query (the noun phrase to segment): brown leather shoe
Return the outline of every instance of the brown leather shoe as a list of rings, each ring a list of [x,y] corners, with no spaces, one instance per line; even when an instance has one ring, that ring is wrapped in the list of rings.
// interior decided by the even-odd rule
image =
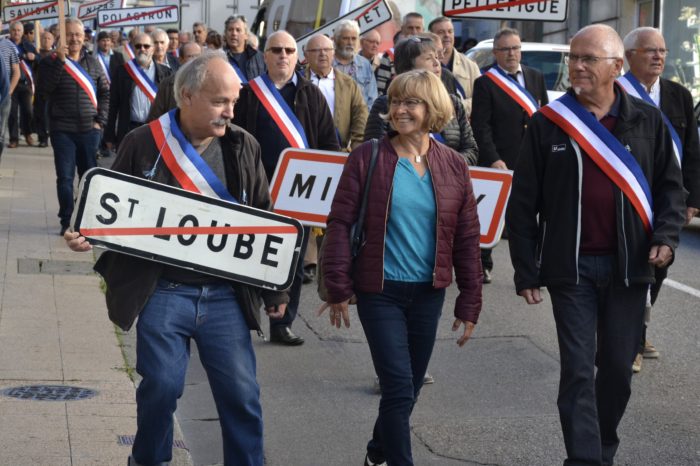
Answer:
[[[18,147],[18,142],[16,141],[12,141],[6,146],[9,148],[14,148]]]
[[[30,146],[34,146],[34,141],[31,135],[25,135],[25,140],[27,145]]]

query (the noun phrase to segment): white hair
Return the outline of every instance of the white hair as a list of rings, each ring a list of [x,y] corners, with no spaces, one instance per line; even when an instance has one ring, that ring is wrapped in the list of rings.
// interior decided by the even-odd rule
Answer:
[[[356,33],[359,37],[360,33],[360,29],[357,21],[353,20],[344,20],[339,23],[338,27],[334,31],[333,36],[336,41],[339,39],[340,35],[344,30],[349,29]]]
[[[643,34],[650,33],[656,33],[660,35],[661,33],[658,28],[648,27],[639,27],[629,32],[624,38],[623,41],[624,50],[627,51],[636,48],[638,44],[639,36]]]
[[[208,75],[207,69],[210,61],[218,59],[228,62],[226,55],[221,49],[215,50],[208,49],[199,56],[187,62],[179,68],[175,77],[174,88],[174,95],[178,107],[181,105],[182,91],[186,89],[189,93],[193,94],[200,90]]]

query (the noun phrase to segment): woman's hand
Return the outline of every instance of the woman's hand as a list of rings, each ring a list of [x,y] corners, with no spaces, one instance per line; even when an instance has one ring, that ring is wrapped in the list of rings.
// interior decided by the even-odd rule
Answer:
[[[80,235],[78,232],[74,232],[70,230],[66,230],[64,234],[64,239],[70,249],[77,252],[81,252],[88,251],[92,249],[92,247],[85,237]]]
[[[452,331],[457,331],[463,323],[465,327],[462,336],[457,340],[457,344],[461,347],[469,340],[475,327],[474,323],[468,321],[464,321],[460,319],[455,319],[452,327]]]
[[[337,304],[323,303],[316,311],[317,316],[321,316],[326,309],[330,308],[329,315],[331,325],[340,328],[342,319],[346,328],[350,328],[350,323],[348,307],[350,299]]]

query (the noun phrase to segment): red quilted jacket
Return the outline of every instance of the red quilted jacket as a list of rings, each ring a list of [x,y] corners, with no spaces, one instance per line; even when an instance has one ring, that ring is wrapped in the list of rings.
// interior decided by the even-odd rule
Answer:
[[[386,136],[380,142],[377,162],[371,183],[364,228],[366,238],[354,263],[350,256],[350,228],[357,218],[371,153],[371,143],[367,142],[356,148],[348,158],[332,204],[324,246],[323,267],[329,302],[338,303],[350,298],[357,291],[378,293],[382,291],[384,278],[384,245],[394,173],[398,160],[397,154]],[[460,292],[455,304],[455,318],[476,323],[481,309],[482,274],[479,244],[480,231],[475,200],[466,163],[457,152],[431,139],[428,155],[428,163],[435,193],[437,208],[437,238],[433,287],[444,288],[451,284],[453,266]]]

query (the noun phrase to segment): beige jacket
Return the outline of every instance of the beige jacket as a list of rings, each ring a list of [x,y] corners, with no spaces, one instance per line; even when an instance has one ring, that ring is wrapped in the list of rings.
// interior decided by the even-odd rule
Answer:
[[[463,88],[465,93],[465,99],[462,99],[468,116],[471,115],[472,104],[473,86],[474,82],[481,74],[477,64],[458,51],[453,49],[454,56],[452,73]]]

